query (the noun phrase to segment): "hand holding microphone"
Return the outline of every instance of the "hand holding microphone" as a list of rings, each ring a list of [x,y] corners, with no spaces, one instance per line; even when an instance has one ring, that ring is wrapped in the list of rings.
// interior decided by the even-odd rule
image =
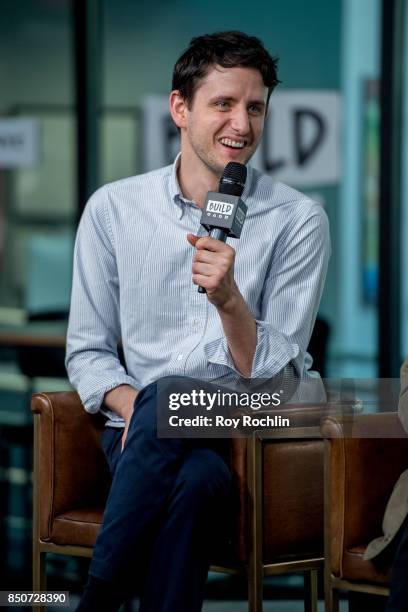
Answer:
[[[187,239],[197,250],[194,256],[193,265],[193,282],[200,285],[198,291],[202,293],[207,293],[209,300],[218,307],[222,306],[237,289],[233,275],[233,267],[235,255],[235,250],[224,242],[228,236],[239,238],[245,218],[247,208],[240,198],[245,185],[246,175],[246,166],[235,162],[230,162],[225,168],[220,181],[218,192],[208,192],[204,205],[201,220],[201,224],[209,231],[209,236],[199,238],[190,234]]]

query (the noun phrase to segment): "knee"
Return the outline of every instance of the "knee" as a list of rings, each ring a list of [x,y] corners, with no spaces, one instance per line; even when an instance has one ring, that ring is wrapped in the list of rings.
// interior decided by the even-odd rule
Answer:
[[[159,414],[160,410],[160,402],[158,398],[160,394],[159,383],[153,382],[142,389],[138,395],[134,407],[134,411],[129,425],[129,429],[125,445],[126,450],[130,448],[142,449],[147,455],[150,453],[171,451],[172,456],[179,453],[181,449],[181,440],[177,438],[167,438],[159,435],[160,428],[168,417],[166,413]]]
[[[150,402],[156,399],[157,391],[157,382],[152,382],[141,389],[138,394],[135,401],[135,407],[144,405],[148,402]]]
[[[156,435],[156,409],[157,387],[157,383],[153,382],[145,387],[138,393],[134,406],[134,412],[131,419],[129,430],[128,438],[131,439],[131,434],[134,429],[148,431]]]
[[[149,384],[140,391],[136,399],[134,407],[137,418],[154,422],[159,416],[168,417],[169,403],[168,399],[170,394],[175,390],[179,391],[186,383],[184,377],[168,376],[159,379]]]

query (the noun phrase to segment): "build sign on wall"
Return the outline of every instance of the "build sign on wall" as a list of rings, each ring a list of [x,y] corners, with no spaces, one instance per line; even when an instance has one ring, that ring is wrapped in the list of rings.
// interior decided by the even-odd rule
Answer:
[[[271,98],[262,141],[251,161],[254,167],[292,186],[328,185],[337,183],[340,177],[339,148],[340,97],[337,92],[321,90],[294,90],[283,93],[274,93]],[[144,171],[152,170],[171,163],[179,150],[179,133],[171,118],[168,109],[168,98],[163,96],[147,96],[143,106],[143,128],[144,132],[143,155]]]

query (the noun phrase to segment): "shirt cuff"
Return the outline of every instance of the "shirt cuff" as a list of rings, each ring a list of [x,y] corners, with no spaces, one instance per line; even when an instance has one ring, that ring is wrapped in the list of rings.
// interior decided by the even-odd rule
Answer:
[[[286,336],[277,331],[269,324],[263,321],[255,320],[257,331],[257,343],[250,378],[270,378],[274,376],[299,355],[299,345],[289,342]],[[207,360],[212,363],[226,366],[241,378],[245,378],[236,368],[229,351],[227,340],[224,335],[204,345],[204,350]]]
[[[85,409],[88,413],[93,414],[97,413],[102,405],[105,394],[109,391],[121,385],[128,385],[137,390],[135,380],[131,377],[125,374],[120,374],[116,373],[110,376],[104,371],[101,375],[101,380],[103,383],[96,386],[94,378],[91,382],[86,376],[82,379],[78,388],[78,392]]]

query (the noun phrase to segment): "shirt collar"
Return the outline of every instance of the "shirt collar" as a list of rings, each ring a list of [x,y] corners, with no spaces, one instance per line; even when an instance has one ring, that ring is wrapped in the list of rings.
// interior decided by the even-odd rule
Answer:
[[[172,199],[176,204],[180,205],[180,199],[183,198],[177,176],[177,171],[180,162],[181,152],[179,152],[176,157],[173,163],[170,176],[170,195]]]
[[[177,172],[180,163],[181,153],[180,151],[176,157],[173,163],[171,171],[170,180],[170,195],[175,204],[182,210],[183,209],[183,205],[187,203],[192,204],[189,200],[185,199],[183,195],[178,181]],[[241,197],[244,203],[250,192],[253,175],[253,170],[251,166],[247,163],[247,176],[245,186]]]

